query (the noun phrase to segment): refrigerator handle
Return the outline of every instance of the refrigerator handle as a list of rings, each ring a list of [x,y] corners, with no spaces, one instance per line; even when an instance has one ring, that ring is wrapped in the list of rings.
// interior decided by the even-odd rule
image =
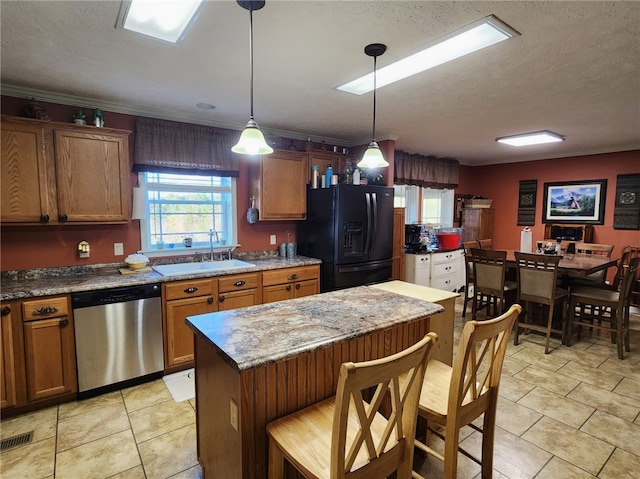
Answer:
[[[375,248],[376,239],[378,234],[378,212],[377,197],[377,193],[373,192],[371,195],[372,208],[373,224],[371,242],[371,252],[373,252]]]
[[[372,222],[371,199],[371,194],[366,191],[365,196],[367,215],[367,235],[365,241],[364,254],[368,254],[370,246],[370,240],[372,236]]]

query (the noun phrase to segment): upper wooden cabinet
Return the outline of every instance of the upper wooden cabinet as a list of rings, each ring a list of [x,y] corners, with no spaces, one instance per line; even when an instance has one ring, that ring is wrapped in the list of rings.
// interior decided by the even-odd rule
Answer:
[[[307,169],[306,182],[311,182],[311,167],[314,165],[318,165],[319,175],[320,177],[325,174],[327,166],[331,165],[333,170],[333,174],[337,174],[345,169],[349,157],[345,154],[337,153],[321,150],[308,150],[307,153],[308,168]]]
[[[2,115],[1,186],[0,221],[6,224],[31,224],[126,223],[130,217],[130,168],[128,154],[128,131],[12,117]]]
[[[287,220],[304,220],[306,216],[306,186],[308,174],[307,169],[306,153],[302,152],[285,150],[275,150],[273,154],[264,156],[255,164],[250,167],[250,195],[255,195],[260,221]]]

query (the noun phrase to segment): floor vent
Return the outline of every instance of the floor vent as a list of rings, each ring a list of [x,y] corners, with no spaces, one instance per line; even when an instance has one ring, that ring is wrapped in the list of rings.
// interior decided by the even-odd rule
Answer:
[[[33,431],[27,433],[1,440],[0,450],[3,451],[20,446],[26,444],[30,443],[33,437]]]

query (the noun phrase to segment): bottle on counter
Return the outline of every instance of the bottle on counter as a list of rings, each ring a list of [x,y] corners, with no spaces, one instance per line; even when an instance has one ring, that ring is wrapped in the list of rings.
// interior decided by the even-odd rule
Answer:
[[[313,165],[312,168],[311,189],[317,189],[319,185],[318,186],[319,178],[319,165]]]
[[[325,187],[330,187],[331,185],[331,180],[333,175],[333,171],[332,166],[330,163],[327,167],[325,175],[325,180],[326,182]]]
[[[360,172],[358,168],[355,168],[352,175],[352,183],[355,185],[360,185]]]

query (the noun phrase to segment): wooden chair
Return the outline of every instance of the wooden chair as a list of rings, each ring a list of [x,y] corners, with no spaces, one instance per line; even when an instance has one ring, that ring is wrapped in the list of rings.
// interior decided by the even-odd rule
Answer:
[[[629,304],[631,287],[640,262],[640,257],[631,259],[626,273],[622,281],[620,291],[614,291],[598,287],[580,286],[572,288],[570,296],[569,318],[566,336],[566,345],[571,346],[574,327],[577,326],[579,338],[582,326],[610,332],[612,342],[617,344],[618,355],[619,359],[624,359],[624,351],[630,352],[629,331]]]
[[[515,252],[517,267],[518,303],[524,305],[524,325],[519,319],[516,325],[514,337],[514,345],[519,344],[519,329],[539,331],[546,335],[545,345],[545,354],[549,354],[549,346],[551,333],[560,334],[563,344],[565,340],[564,325],[569,292],[556,286],[557,282],[558,264],[561,258],[560,256],[532,254]],[[545,324],[534,324],[533,304],[539,304],[546,307],[547,313]],[[553,328],[553,319],[555,306],[559,301],[562,305],[562,321],[561,329]]]
[[[620,281],[622,280],[628,268],[628,265],[632,258],[640,257],[640,246],[627,245],[623,249],[623,253],[622,258],[624,259],[626,253],[626,260],[623,264],[623,269],[620,276]],[[632,304],[640,306],[640,270],[638,270],[632,283],[630,294],[630,304]]]
[[[487,250],[492,250],[493,246],[492,239],[481,239],[483,240],[478,240],[478,246],[480,249]]]
[[[506,262],[506,251],[498,251],[475,249],[474,247],[471,251],[473,262],[474,294],[472,306],[472,319],[476,320],[478,311],[486,306],[487,308],[487,314],[491,314],[491,305],[493,305],[493,315],[497,315],[503,313],[506,308],[506,295],[510,292],[515,292],[517,286],[516,282],[505,280]]]
[[[445,440],[444,455],[438,453],[419,440],[414,441],[417,448],[444,461],[444,479],[456,479],[457,475],[458,450],[482,466],[482,478],[491,478],[493,466],[493,447],[499,384],[503,362],[510,333],[518,315],[522,308],[517,304],[511,306],[506,313],[496,318],[484,321],[468,321],[464,325],[453,367],[434,359],[429,360],[420,397],[419,416],[426,419],[429,431]],[[459,447],[459,433],[461,428],[468,425],[482,433],[482,457],[480,461]],[[472,422],[484,413],[483,428],[476,427]],[[419,478],[423,477],[414,472],[412,477]],[[444,435],[438,430],[434,426],[444,429]]]
[[[593,255],[611,257],[614,245],[587,243],[575,243],[575,255],[589,256]],[[580,279],[580,283],[585,283],[585,281],[594,281],[604,283],[606,279],[607,270],[605,269],[592,274]]]
[[[473,295],[471,293],[471,287],[474,283],[473,274],[473,265],[471,251],[472,248],[478,248],[478,242],[474,240],[472,241],[462,242],[465,254],[465,294],[463,306],[462,317],[464,318],[466,315],[467,303],[473,299]]]
[[[423,339],[410,348],[385,358],[359,363],[348,362],[341,365],[336,396],[327,399],[269,423],[266,428],[269,438],[269,479],[283,478],[285,457],[304,477],[333,479],[346,478],[386,478],[396,470],[398,479],[407,479],[411,477],[418,402],[429,352],[437,339],[436,333],[428,333]],[[378,411],[386,396],[390,395],[391,411],[387,418]],[[376,387],[370,403],[363,399],[363,391]],[[397,378],[403,374],[406,378],[401,384]]]

